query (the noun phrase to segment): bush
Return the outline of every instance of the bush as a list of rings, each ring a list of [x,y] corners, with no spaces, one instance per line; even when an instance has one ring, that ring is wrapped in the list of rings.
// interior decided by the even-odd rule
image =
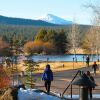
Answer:
[[[3,68],[4,67],[0,66],[0,89],[2,89],[7,88],[10,84],[10,79],[6,72]]]
[[[41,54],[39,53],[51,54],[52,53],[54,49],[52,44],[50,42],[36,41],[31,41],[27,42],[24,46],[24,52],[30,54],[35,54],[33,53]]]

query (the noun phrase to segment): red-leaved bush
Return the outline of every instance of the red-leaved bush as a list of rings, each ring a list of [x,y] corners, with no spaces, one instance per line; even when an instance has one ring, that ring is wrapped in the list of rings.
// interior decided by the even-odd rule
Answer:
[[[3,68],[4,67],[0,66],[0,89],[2,89],[8,87],[10,84],[10,79],[6,72]]]

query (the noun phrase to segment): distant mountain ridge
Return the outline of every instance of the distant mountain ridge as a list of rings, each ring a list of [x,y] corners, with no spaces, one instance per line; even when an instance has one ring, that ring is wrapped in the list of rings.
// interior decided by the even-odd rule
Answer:
[[[72,24],[72,21],[69,21],[59,17],[52,14],[47,14],[45,15],[36,19],[40,20],[45,21],[50,23],[62,25],[67,25]]]
[[[40,20],[35,20],[29,19],[19,18],[7,17],[0,15],[0,24],[13,25],[27,25],[40,26],[55,26],[55,24],[50,23]]]

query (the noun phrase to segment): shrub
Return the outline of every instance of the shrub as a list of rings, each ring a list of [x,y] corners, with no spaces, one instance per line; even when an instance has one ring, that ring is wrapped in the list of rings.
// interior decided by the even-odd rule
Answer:
[[[4,67],[0,66],[0,89],[2,89],[8,87],[10,84],[10,79],[6,72],[3,68]]]

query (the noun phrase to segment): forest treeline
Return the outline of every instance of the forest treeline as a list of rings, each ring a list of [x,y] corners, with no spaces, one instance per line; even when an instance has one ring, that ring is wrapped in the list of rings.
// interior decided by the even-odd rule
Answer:
[[[31,26],[9,25],[0,25],[0,41],[1,48],[0,53],[1,57],[3,55],[11,55],[10,49],[12,44],[13,48],[15,48],[16,47],[21,49],[24,53],[31,54],[62,54],[69,53],[69,50],[72,49],[76,52],[76,48],[82,48],[86,50],[87,53],[91,48],[89,48],[88,43],[85,42],[90,42],[87,40],[88,38],[87,34],[90,34],[90,29],[92,26],[85,25],[81,25],[73,24],[74,25],[60,26],[47,26],[43,27],[35,26]],[[3,52],[5,53],[2,53]]]

